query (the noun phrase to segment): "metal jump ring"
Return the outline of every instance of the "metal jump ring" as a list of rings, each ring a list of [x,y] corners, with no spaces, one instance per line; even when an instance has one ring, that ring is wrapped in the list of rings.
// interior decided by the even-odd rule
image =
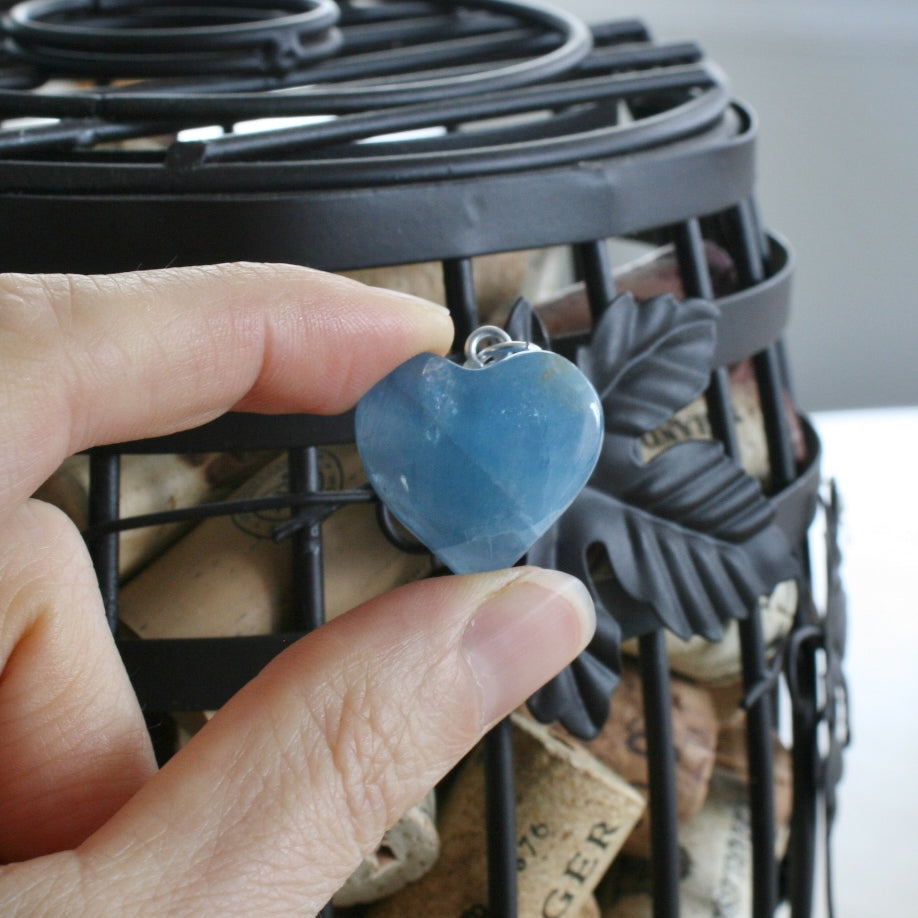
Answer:
[[[466,359],[464,366],[468,368],[477,369],[483,368],[500,360],[513,355],[529,351],[536,351],[540,350],[539,346],[526,342],[513,340],[511,336],[502,328],[491,325],[484,325],[472,332],[467,338],[464,349]]]

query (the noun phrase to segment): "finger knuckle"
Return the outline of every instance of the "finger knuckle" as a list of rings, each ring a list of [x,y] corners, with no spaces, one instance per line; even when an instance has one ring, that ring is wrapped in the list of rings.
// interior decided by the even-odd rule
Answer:
[[[365,671],[357,677],[353,674],[337,693],[338,699],[326,722],[331,761],[337,778],[341,801],[357,835],[366,825],[373,837],[388,826],[400,795],[400,785],[417,767],[418,740],[413,734],[411,720],[398,711],[390,699],[380,696],[371,674]]]

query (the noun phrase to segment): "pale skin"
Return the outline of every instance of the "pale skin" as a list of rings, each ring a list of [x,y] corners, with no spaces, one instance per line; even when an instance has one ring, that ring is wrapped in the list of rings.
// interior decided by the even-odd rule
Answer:
[[[446,311],[418,300],[322,273],[288,266],[231,265],[97,277],[0,275],[0,406],[5,428],[0,447],[0,860],[0,910],[4,916],[308,915],[320,910],[391,823],[429,790],[489,728],[568,663],[588,643],[596,619],[583,585],[561,573],[525,568],[419,582],[372,600],[293,645],[225,706],[193,741],[158,772],[141,713],[107,628],[91,565],[77,529],[58,511],[29,497],[66,457],[89,446],[159,435],[200,424],[232,408],[252,411],[334,413],[348,409],[377,380],[416,352],[448,350],[454,333]]]

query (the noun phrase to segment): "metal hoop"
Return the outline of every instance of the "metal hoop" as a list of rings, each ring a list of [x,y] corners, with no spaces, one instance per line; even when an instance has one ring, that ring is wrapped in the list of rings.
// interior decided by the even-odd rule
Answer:
[[[491,325],[484,325],[475,330],[468,336],[464,349],[466,360],[463,366],[473,369],[483,368],[505,358],[525,352],[542,350],[537,346],[526,342],[513,340],[509,334],[502,328]]]
[[[341,14],[334,0],[248,0],[236,6],[190,8],[168,0],[152,11],[136,0],[111,0],[102,7],[93,0],[27,0],[12,7],[3,20],[8,39],[8,50],[16,57],[44,66],[82,72],[157,75],[245,71],[281,73],[333,53],[341,44],[341,35],[334,28]]]

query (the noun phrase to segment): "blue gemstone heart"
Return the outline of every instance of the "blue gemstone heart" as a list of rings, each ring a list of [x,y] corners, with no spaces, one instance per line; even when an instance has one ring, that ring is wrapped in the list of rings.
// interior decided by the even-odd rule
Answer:
[[[465,368],[436,355],[422,354],[406,362],[373,387],[356,406],[356,442],[369,482],[396,517],[454,573],[468,573],[508,567],[517,561],[575,498],[592,473],[599,455],[603,431],[602,407],[592,385],[572,363],[550,351],[530,351],[512,355],[479,369]]]

